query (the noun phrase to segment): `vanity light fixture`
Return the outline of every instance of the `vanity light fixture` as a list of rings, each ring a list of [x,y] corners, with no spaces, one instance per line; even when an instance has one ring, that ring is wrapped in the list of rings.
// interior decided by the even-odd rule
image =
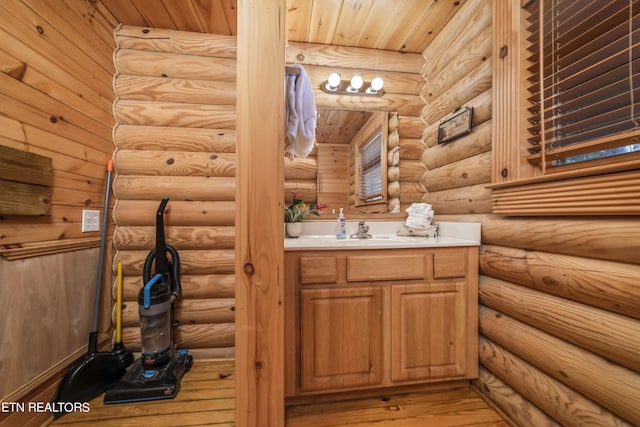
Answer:
[[[340,74],[336,73],[331,73],[326,81],[321,84],[321,88],[325,93],[343,95],[372,96],[380,97],[384,94],[383,87],[384,83],[382,77],[376,77],[369,82],[365,81],[360,75],[356,75],[351,78],[351,80],[342,80]]]

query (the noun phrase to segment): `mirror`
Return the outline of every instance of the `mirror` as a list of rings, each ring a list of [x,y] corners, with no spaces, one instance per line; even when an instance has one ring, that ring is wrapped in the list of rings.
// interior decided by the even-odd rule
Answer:
[[[319,109],[316,130],[316,147],[307,159],[285,160],[285,193],[287,204],[291,199],[291,191],[295,191],[302,200],[329,204],[329,208],[323,211],[319,219],[330,219],[335,218],[341,207],[348,213],[366,217],[388,217],[390,213],[399,213],[399,186],[397,180],[398,139],[397,134],[397,114],[385,112],[342,110],[331,109]],[[311,220],[319,218],[310,216]]]

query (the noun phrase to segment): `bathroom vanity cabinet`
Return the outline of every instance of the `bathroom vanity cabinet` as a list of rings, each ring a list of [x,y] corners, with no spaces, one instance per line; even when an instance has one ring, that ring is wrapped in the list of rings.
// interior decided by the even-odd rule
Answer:
[[[285,310],[286,396],[300,396],[354,390],[380,388],[474,378],[477,374],[477,246],[386,249],[354,249],[325,251],[298,250],[285,252]]]

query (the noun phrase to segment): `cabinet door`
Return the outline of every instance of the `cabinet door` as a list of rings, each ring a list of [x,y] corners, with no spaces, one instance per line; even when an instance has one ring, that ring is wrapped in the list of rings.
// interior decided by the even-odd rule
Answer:
[[[300,323],[301,357],[301,390],[306,391],[338,389],[348,387],[378,384],[382,382],[383,342],[383,289],[378,287],[359,287],[355,288],[301,289],[301,319]]]
[[[392,285],[391,294],[391,381],[400,381],[446,377],[458,377],[466,374],[467,364],[467,347],[466,336],[467,312],[465,292],[465,282],[444,282],[440,283],[405,285]]]

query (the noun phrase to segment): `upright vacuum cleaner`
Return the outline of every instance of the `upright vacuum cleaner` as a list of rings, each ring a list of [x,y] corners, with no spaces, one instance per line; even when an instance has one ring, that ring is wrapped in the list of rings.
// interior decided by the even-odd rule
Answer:
[[[156,247],[150,251],[144,263],[143,274],[144,287],[140,289],[138,298],[141,332],[141,357],[134,362],[123,378],[106,391],[104,398],[104,404],[144,401],[174,398],[179,393],[181,377],[192,367],[193,359],[187,350],[175,350],[173,343],[173,329],[176,325],[173,318],[173,304],[181,294],[180,275],[180,264],[178,252],[171,246],[165,243],[163,216],[169,197],[163,197],[156,215]],[[155,266],[155,272],[152,276],[152,266]]]

